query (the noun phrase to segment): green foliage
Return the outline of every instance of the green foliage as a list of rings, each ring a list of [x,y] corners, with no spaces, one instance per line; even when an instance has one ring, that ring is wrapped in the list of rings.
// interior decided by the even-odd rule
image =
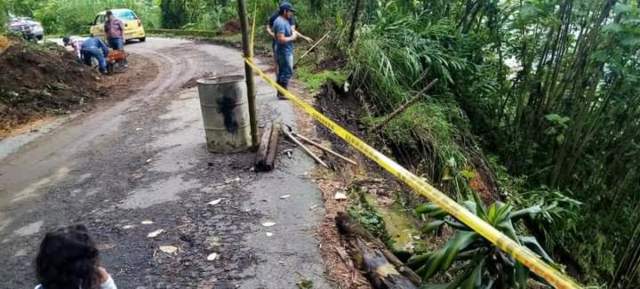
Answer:
[[[6,32],[6,23],[8,19],[7,9],[7,5],[5,0],[0,0],[0,34],[2,34]]]
[[[416,269],[416,273],[422,276],[425,282],[440,272],[446,272],[452,269],[457,273],[448,284],[425,284],[422,288],[471,289],[478,288],[490,289],[495,288],[527,288],[529,274],[528,270],[509,255],[496,248],[477,233],[467,227],[433,204],[429,203],[416,208],[416,213],[434,220],[425,227],[427,233],[436,230],[442,226],[449,226],[457,231],[442,248],[432,252],[412,256],[408,261],[408,265]],[[463,204],[471,212],[520,244],[529,248],[548,262],[552,262],[550,257],[534,237],[519,235],[516,230],[517,221],[526,216],[536,216],[547,211],[545,207],[533,207],[513,212],[511,206],[498,202],[486,208],[483,204],[472,201],[468,201]]]
[[[390,239],[385,228],[385,224],[383,218],[377,213],[375,209],[370,206],[368,202],[364,198],[363,193],[356,189],[351,192],[351,194],[355,194],[360,199],[349,207],[348,210],[349,215],[363,225],[363,227],[373,234],[375,236],[383,240],[387,241]]]
[[[49,0],[43,2],[33,10],[33,14],[36,19],[40,20],[48,33],[73,34],[87,34],[89,31],[90,23],[93,23],[97,13],[107,9],[124,8],[132,9],[141,19],[145,27],[151,28],[159,26],[159,7],[155,4],[154,0],[103,0],[97,1],[75,0]]]
[[[468,165],[469,157],[464,135],[468,128],[481,138],[484,149],[503,161],[496,166],[504,169],[498,174],[503,191],[515,202],[530,202],[531,195],[538,194],[548,198],[558,198],[555,193],[563,192],[582,203],[558,202],[575,213],[565,221],[541,226],[549,249],[571,252],[583,272],[585,281],[595,283],[610,280],[640,217],[640,199],[637,186],[640,181],[640,170],[633,160],[640,159],[640,64],[637,52],[640,47],[640,12],[637,1],[558,0],[494,1],[490,0],[424,1],[413,2],[387,0],[368,4],[357,39],[349,51],[350,67],[354,72],[354,86],[365,90],[375,114],[370,124],[399,106],[424,85],[426,79],[440,78],[441,82],[422,104],[422,113],[405,112],[384,131],[386,141],[398,158],[416,159],[416,154],[430,167],[413,166],[423,170],[432,181],[439,182],[450,158],[445,155],[436,155],[434,147],[450,147],[460,172]],[[437,110],[423,108],[443,103],[445,109]],[[430,127],[419,133],[412,128]],[[620,276],[619,280],[637,280]],[[457,188],[444,186],[450,192]]]
[[[310,90],[315,91],[319,89],[326,83],[331,83],[339,87],[343,86],[347,80],[347,74],[342,71],[329,70],[325,70],[318,72],[311,71],[311,68],[305,66],[296,70],[297,78],[301,81],[305,83],[305,87]]]

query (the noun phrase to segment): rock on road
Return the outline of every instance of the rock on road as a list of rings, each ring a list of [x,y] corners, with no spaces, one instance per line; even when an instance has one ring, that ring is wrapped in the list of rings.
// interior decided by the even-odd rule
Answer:
[[[72,119],[32,141],[0,160],[0,260],[0,289],[33,288],[36,283],[33,264],[38,245],[46,231],[65,225],[81,223],[86,224],[99,246],[102,262],[121,289],[184,288],[297,288],[296,283],[304,279],[312,280],[315,288],[332,288],[325,278],[315,232],[323,213],[319,190],[306,175],[314,167],[311,160],[296,150],[292,159],[282,158],[278,171],[258,175],[251,171],[254,154],[246,153],[224,155],[207,153],[196,88],[182,88],[187,81],[205,74],[243,74],[241,53],[234,49],[186,40],[150,38],[146,42],[127,45],[126,50],[155,63],[159,68],[159,74],[125,100],[109,105],[100,105],[90,113]],[[257,78],[258,107],[261,123],[277,117],[290,124],[296,123],[291,103],[276,100],[275,91]],[[160,250],[160,246],[174,246],[178,251],[168,253]],[[147,236],[154,231],[160,232],[154,239]],[[274,222],[275,226],[265,227],[264,222]],[[206,205],[215,200],[221,200],[214,205]]]

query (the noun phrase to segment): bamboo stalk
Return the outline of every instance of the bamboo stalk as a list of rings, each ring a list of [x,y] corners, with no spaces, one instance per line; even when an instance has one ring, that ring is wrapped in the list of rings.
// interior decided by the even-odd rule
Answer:
[[[331,154],[351,164],[357,166],[357,162],[342,155],[324,146],[305,137],[301,135],[294,132],[292,132],[292,135],[304,141],[321,149],[326,152]]]
[[[287,126],[282,126],[282,130],[285,135],[296,144],[299,146],[318,163],[327,168],[329,168],[330,167],[317,156],[307,147],[298,140],[290,133],[286,127]]]
[[[306,56],[316,47],[325,39],[326,39],[328,35],[329,35],[331,31],[328,32],[323,35],[325,36],[323,36],[314,44],[299,58],[297,62],[299,63],[302,59]]]
[[[397,108],[396,110],[391,113],[380,123],[372,128],[370,131],[376,131],[383,127],[384,126],[396,116],[401,113],[409,107],[418,102],[425,92],[429,90],[436,82],[437,84],[438,79],[435,79],[429,83],[426,87],[419,92],[410,100],[406,103]]]
[[[256,105],[256,93],[252,67],[245,63],[245,74],[247,89],[247,93],[249,109],[249,113],[251,132],[252,145],[255,149],[258,145],[259,140],[258,135]],[[246,5],[244,0],[238,0],[238,15],[240,19],[242,38],[243,54],[245,58],[253,59],[253,52],[249,42],[248,25],[249,27],[247,15]]]

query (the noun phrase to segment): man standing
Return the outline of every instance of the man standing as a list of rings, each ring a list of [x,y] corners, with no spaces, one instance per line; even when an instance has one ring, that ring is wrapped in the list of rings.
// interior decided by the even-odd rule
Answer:
[[[111,10],[106,11],[106,21],[104,25],[104,28],[108,43],[111,48],[115,50],[120,50],[124,53],[124,26],[121,20],[114,16]],[[124,62],[124,67],[128,67],[128,63],[125,57]]]
[[[271,15],[266,25],[266,30],[273,40],[272,42],[273,56],[274,54],[275,71],[276,75],[278,72],[278,64],[276,48],[277,41],[275,33],[273,31],[273,27],[275,22],[280,15],[280,9]],[[312,39],[304,35],[296,30],[296,21],[294,16],[293,16],[287,20],[291,26],[292,30],[300,37],[304,39],[309,42],[313,41]],[[287,2],[284,2],[280,5],[291,5]]]
[[[99,71],[103,74],[107,74],[107,65],[105,57],[107,57],[109,53],[109,49],[103,41],[97,37],[91,37],[82,42],[80,51],[85,64],[91,66],[91,59],[96,58],[98,62],[99,66]]]
[[[104,24],[104,30],[106,34],[107,41],[109,45],[112,49],[118,50],[122,50],[124,46],[124,27],[122,22],[114,16],[111,10],[106,12],[106,21]]]
[[[291,5],[287,3],[284,3],[280,6],[278,18],[274,22],[273,29],[276,39],[276,51],[278,67],[277,76],[277,83],[281,86],[286,89],[288,86],[289,81],[293,75],[293,53],[294,49],[293,42],[297,39],[298,35],[295,31],[290,23],[290,21],[294,16],[295,11]],[[280,92],[277,93],[278,98],[283,99],[283,97]]]

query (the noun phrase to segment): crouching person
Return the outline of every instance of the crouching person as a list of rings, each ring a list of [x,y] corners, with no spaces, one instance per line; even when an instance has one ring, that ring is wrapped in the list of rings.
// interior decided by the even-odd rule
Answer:
[[[70,36],[66,36],[64,37],[63,38],[63,43],[65,47],[70,46],[73,50],[74,54],[79,62],[82,60],[81,49],[83,41],[80,39],[76,37]]]
[[[37,278],[40,283],[34,289],[117,289],[116,285],[111,277],[104,268],[100,266],[99,253],[85,226],[80,225],[63,228],[47,233],[42,242],[36,260],[36,270]]]
[[[109,50],[106,44],[100,39],[96,37],[91,37],[82,42],[81,50],[82,58],[85,64],[91,66],[91,59],[94,58],[98,61],[99,67],[99,71],[103,74],[107,74],[107,65],[106,58],[109,54]]]

